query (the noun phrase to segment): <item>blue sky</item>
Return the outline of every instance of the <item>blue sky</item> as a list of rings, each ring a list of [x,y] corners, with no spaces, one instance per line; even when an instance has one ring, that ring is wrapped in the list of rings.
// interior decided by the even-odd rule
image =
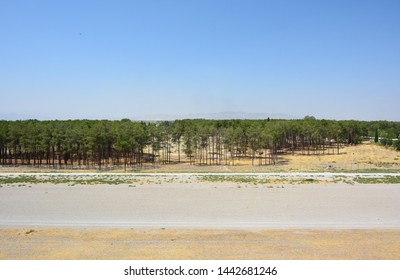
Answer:
[[[259,1],[243,0],[121,1],[34,1],[0,0],[0,118],[14,114],[44,119],[95,118],[131,118],[163,114],[184,115],[200,113],[234,112],[287,114],[298,117],[313,115],[319,118],[373,120],[377,119],[400,120],[400,1],[303,1],[269,0]]]

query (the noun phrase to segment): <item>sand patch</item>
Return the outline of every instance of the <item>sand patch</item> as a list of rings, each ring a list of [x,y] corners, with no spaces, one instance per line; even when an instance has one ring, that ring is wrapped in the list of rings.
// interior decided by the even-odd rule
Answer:
[[[125,259],[189,259],[193,260],[204,259],[218,260],[227,259],[233,260],[238,259],[305,259],[309,260],[318,259],[400,259],[400,230],[383,229],[375,230],[306,230],[302,229],[284,230],[260,230],[256,231],[238,230],[183,230],[165,229],[149,230],[127,229],[105,229],[37,228],[32,234],[25,234],[30,228],[9,228],[0,230],[0,259],[98,259],[102,260]]]

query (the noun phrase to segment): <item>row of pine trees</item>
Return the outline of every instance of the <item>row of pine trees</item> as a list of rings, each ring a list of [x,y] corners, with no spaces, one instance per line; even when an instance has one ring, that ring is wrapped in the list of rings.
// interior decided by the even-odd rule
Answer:
[[[23,165],[55,167],[66,166],[70,168],[94,168],[115,167],[119,168],[138,167],[154,164],[171,164],[184,163],[200,165],[234,165],[244,159],[251,160],[252,165],[264,165],[277,164],[279,155],[286,153],[300,153],[305,155],[318,154],[331,154],[340,153],[341,146],[359,144],[367,137],[374,139],[377,132],[388,139],[398,138],[400,131],[400,122],[374,121],[375,122],[318,120],[313,117],[307,117],[301,120],[183,120],[156,122],[137,122],[126,119],[117,121],[105,120],[63,120],[43,121],[34,120],[16,121],[0,121],[0,165]]]

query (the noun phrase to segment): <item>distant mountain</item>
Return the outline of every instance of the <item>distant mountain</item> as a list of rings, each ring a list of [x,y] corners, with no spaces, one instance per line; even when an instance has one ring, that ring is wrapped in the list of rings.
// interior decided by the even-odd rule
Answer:
[[[135,118],[133,120],[154,121],[162,121],[182,119],[212,119],[216,120],[231,119],[268,119],[266,118],[275,119],[298,119],[299,117],[294,116],[286,114],[282,114],[276,113],[272,114],[264,113],[257,113],[235,112],[223,112],[219,113],[203,113],[183,115],[170,115],[166,114],[152,115],[148,115]]]

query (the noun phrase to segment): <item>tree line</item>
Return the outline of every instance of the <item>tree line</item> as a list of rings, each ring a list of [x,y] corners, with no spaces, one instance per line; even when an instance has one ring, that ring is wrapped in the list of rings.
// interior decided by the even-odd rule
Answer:
[[[26,165],[56,167],[65,166],[72,168],[100,168],[113,166],[122,168],[133,167],[141,167],[152,164],[170,164],[183,163],[202,165],[235,165],[239,161],[245,159],[250,160],[253,165],[268,165],[277,163],[279,155],[287,153],[308,155],[317,154],[338,154],[344,145],[356,145],[367,139],[375,139],[378,130],[382,139],[397,139],[400,134],[400,122],[376,121],[353,121],[318,120],[313,117],[306,117],[300,120],[184,120],[153,122],[137,122],[126,119],[117,121],[105,120],[63,120],[41,121],[35,120],[13,121],[0,121],[0,165]],[[399,141],[395,141],[394,147],[400,150]]]

